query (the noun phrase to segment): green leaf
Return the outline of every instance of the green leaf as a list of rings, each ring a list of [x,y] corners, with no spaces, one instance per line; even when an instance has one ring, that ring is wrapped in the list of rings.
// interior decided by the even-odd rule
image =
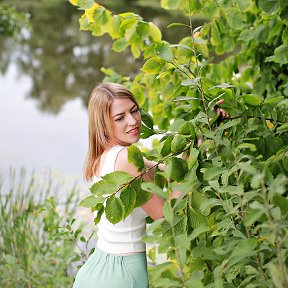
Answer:
[[[190,248],[190,242],[188,237],[186,233],[182,233],[182,234],[176,236],[175,238],[175,242],[176,248],[177,246],[179,260],[178,260],[181,266],[184,266],[185,262],[186,262],[187,250],[191,249]]]
[[[190,138],[194,139],[195,137],[195,130],[194,125],[190,122],[184,121],[186,122],[182,124],[179,129],[178,133],[181,135],[189,135],[190,137]]]
[[[280,208],[282,214],[284,215],[288,214],[288,199],[284,197],[283,196],[276,193],[275,194],[273,198],[273,204],[278,207]]]
[[[118,189],[118,187],[115,182],[111,181],[103,180],[101,180],[93,184],[90,188],[91,193],[98,196],[109,195],[116,192]]]
[[[195,229],[205,226],[208,226],[207,218],[203,215],[196,209],[192,208],[191,207],[188,211],[188,216],[189,222],[192,228]]]
[[[141,54],[140,51],[138,44],[134,42],[132,42],[131,45],[131,51],[134,58],[135,59],[137,59],[140,55]]]
[[[152,182],[146,182],[141,184],[141,188],[144,190],[154,194],[162,198],[167,199],[168,199],[168,197],[167,193],[166,193],[159,187],[154,183]]]
[[[136,200],[135,207],[139,207],[143,205],[151,198],[152,194],[146,191],[142,190],[141,186],[142,180],[140,179],[133,182],[130,187],[134,189],[136,192]]]
[[[184,86],[196,87],[197,86],[199,81],[200,81],[201,77],[197,77],[190,79],[186,79],[182,81],[181,85]]]
[[[190,28],[190,26],[186,24],[177,22],[175,22],[170,24],[166,27],[169,28],[176,26],[183,26],[189,28]]]
[[[201,38],[200,38],[196,37],[198,38],[193,38],[193,42],[199,45],[203,44],[207,44],[207,40],[205,40]]]
[[[287,275],[286,277],[284,270],[280,268],[279,264],[276,264],[271,261],[267,266],[268,266],[272,280],[276,288],[284,288],[285,282],[287,283]]]
[[[192,97],[182,96],[177,97],[174,101],[174,102],[181,101],[185,101],[196,100],[200,100],[198,98]]]
[[[263,214],[263,210],[259,209],[252,209],[252,210],[246,213],[245,216],[244,223],[246,226],[250,226],[256,222]]]
[[[217,177],[218,180],[219,174],[220,176],[223,172],[223,168],[219,167],[213,167],[211,168],[205,168],[204,173],[203,171],[204,180],[207,181],[208,181],[216,177]]]
[[[171,178],[176,181],[181,181],[187,173],[188,171],[187,162],[182,159],[174,157],[170,159],[169,160],[167,166],[168,169],[167,170]]]
[[[117,185],[119,187],[124,184],[128,182],[134,178],[134,177],[129,174],[129,173],[121,171],[116,171],[111,173],[104,175],[106,176],[102,176],[102,179],[109,181],[115,182]]]
[[[170,45],[171,49],[173,47],[179,47],[184,49],[189,50],[192,52],[194,51],[192,48],[187,45],[183,44],[172,44]]]
[[[161,7],[168,10],[173,10],[178,9],[181,2],[181,0],[161,0]]]
[[[171,143],[171,151],[174,152],[182,151],[186,146],[187,145],[187,141],[185,137],[182,135],[178,135],[180,134],[176,135],[173,139]]]
[[[216,85],[209,88],[208,90],[212,90],[216,88],[226,89],[229,88],[233,88],[234,86],[230,84],[226,83],[221,84],[217,85]]]
[[[228,259],[227,268],[228,269],[237,263],[239,263],[246,258],[251,257],[255,255],[257,251],[254,249],[256,248],[258,243],[256,239],[254,238],[250,238],[238,242],[236,247],[235,248],[232,252]]]
[[[201,225],[197,228],[193,230],[189,237],[190,241],[192,241],[196,239],[198,237],[203,233],[207,232],[211,230],[209,226],[205,224]]]
[[[125,214],[125,207],[121,200],[117,197],[113,195],[107,200],[105,209],[106,217],[109,222],[113,224],[115,224],[119,222],[124,218]]]
[[[171,152],[171,143],[174,137],[171,135],[169,135],[165,141],[160,153],[162,153],[160,154],[164,157],[170,154]]]
[[[119,16],[117,15],[113,15],[108,27],[108,32],[112,38],[113,39],[117,38],[122,37],[121,32],[120,34],[119,28],[121,24],[121,21]]]
[[[112,50],[117,52],[121,52],[125,50],[129,44],[125,38],[120,38],[113,42],[112,49]]]
[[[142,109],[141,110],[141,119],[147,127],[153,130],[154,123],[153,120],[152,116],[148,113]]]
[[[92,195],[91,195],[87,197],[82,200],[79,204],[79,206],[85,207],[86,208],[90,208],[94,206],[99,203],[103,203],[105,200],[105,198],[103,197],[96,197]]]
[[[220,193],[227,193],[231,195],[242,195],[244,194],[244,190],[242,185],[237,186],[227,185],[229,186],[221,187],[219,190]]]
[[[178,132],[180,128],[182,125],[183,124],[185,123],[185,120],[180,118],[176,118],[174,122],[170,125],[169,130],[169,131],[174,132]]]
[[[227,22],[228,24],[232,29],[239,30],[243,29],[245,26],[245,14],[240,11],[239,9],[235,8],[230,8],[227,12]]]
[[[152,260],[153,264],[156,260],[156,248],[154,245],[153,247],[149,249],[147,253],[148,257]]]
[[[282,36],[282,40],[284,44],[288,44],[288,27],[287,25],[283,32]]]
[[[93,15],[93,20],[94,20],[96,25],[102,26],[101,29],[101,31],[103,27],[105,30],[105,25],[107,24],[109,20],[108,19],[110,12],[107,11],[104,7],[100,6],[99,6],[94,10]]]
[[[141,125],[141,138],[144,139],[148,138],[156,133],[155,132],[155,131],[151,129],[144,125]]]
[[[190,204],[192,208],[197,208],[195,209],[199,210],[201,206],[207,199],[206,195],[197,191],[192,191],[192,193],[190,197],[191,197],[191,202]]]
[[[279,1],[277,0],[259,0],[258,2],[259,8],[265,12],[266,14],[270,15],[274,15],[278,12],[280,7],[279,6]]]
[[[134,164],[138,171],[143,171],[145,168],[144,160],[142,154],[140,150],[137,146],[133,145],[132,145],[128,147],[128,162]]]
[[[156,54],[161,58],[162,58],[167,61],[171,62],[173,59],[173,53],[170,47],[168,42],[166,42],[162,41],[162,42],[157,43],[155,47]]]
[[[69,1],[71,4],[79,6],[79,8],[84,10],[85,9],[89,9],[95,4],[94,0],[69,0]]]
[[[151,22],[149,22],[149,27],[150,35],[153,40],[153,41],[157,42],[161,41],[162,36],[161,32],[157,26]]]
[[[169,202],[167,201],[166,201],[163,206],[163,213],[164,217],[167,221],[169,223],[172,225],[173,223],[173,211],[171,207]]]
[[[142,72],[143,71],[149,74],[157,74],[161,72],[165,66],[166,65],[166,61],[163,59],[159,57],[155,56],[147,60],[144,64],[142,68]]]
[[[99,211],[98,209],[97,215],[94,219],[94,224],[97,225],[100,221],[103,214],[105,210],[105,207],[102,205],[100,209]]]
[[[217,127],[215,131],[218,131],[216,132],[221,131],[227,129],[231,127],[236,126],[239,124],[240,124],[241,120],[242,119],[234,119],[230,121],[218,127]]]
[[[192,249],[192,254],[194,258],[200,257],[206,260],[218,260],[219,258],[219,256],[215,253],[211,247],[207,247],[198,245],[196,245],[196,247]]]
[[[131,213],[135,207],[136,201],[136,192],[134,188],[128,187],[121,190],[120,198],[121,200],[124,205],[125,209],[125,213],[124,217],[126,218],[127,216],[131,214]]]
[[[131,34],[136,31],[137,21],[138,21],[136,17],[133,15],[135,15],[134,12],[132,17],[128,17],[121,22],[119,29],[121,32],[121,33],[125,34],[125,36],[126,40],[130,40],[131,36],[132,36]]]
[[[226,263],[223,261],[221,265],[216,267],[215,268],[213,272],[214,283],[214,287],[217,288],[221,288],[225,287],[223,285],[223,278],[222,280],[223,275],[224,267],[223,267]]]
[[[259,25],[253,33],[253,39],[258,42],[261,43],[265,43],[267,40],[269,36],[269,30],[268,26],[267,26],[263,24],[262,24],[260,25]]]
[[[276,61],[274,62],[281,64],[281,65],[286,64],[288,63],[288,44],[282,44],[282,45],[276,48],[274,52],[275,57]]]
[[[139,207],[145,204],[151,197],[152,196],[151,193],[147,192],[148,191],[140,190],[142,191],[137,191],[137,195],[135,207]]]
[[[191,145],[189,152],[188,165],[188,167],[189,169],[193,167],[197,162],[199,154],[199,152],[196,148]]]
[[[249,149],[251,151],[257,151],[257,149],[255,145],[251,143],[242,143],[238,145],[237,148],[240,149]]]
[[[210,209],[216,206],[222,206],[223,204],[221,200],[214,198],[210,198],[206,200],[201,204],[199,209],[202,214],[203,212],[203,215],[206,215],[206,212],[207,210],[210,211]]]
[[[216,22],[212,22],[211,25],[211,37],[212,37],[211,41],[213,45],[217,44],[221,42],[221,38],[219,30]]]
[[[245,94],[247,95],[243,95],[243,99],[245,103],[253,106],[259,106],[261,104],[262,100],[259,96],[252,94]]]
[[[266,62],[273,62],[281,64],[281,65],[286,64],[288,63],[288,56],[287,54],[288,44],[283,44],[281,45],[275,49],[274,54],[275,55],[266,58],[265,61]]]

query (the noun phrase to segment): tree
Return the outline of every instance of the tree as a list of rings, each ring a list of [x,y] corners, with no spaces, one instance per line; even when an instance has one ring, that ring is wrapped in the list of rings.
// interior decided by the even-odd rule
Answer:
[[[26,15],[22,13],[17,12],[14,8],[4,4],[0,3],[0,35],[4,36],[5,37],[14,37],[20,34],[22,28],[26,26],[28,26],[28,20]]]
[[[120,53],[129,47],[134,58],[143,57],[145,64],[133,80],[106,68],[101,69],[106,75],[105,80],[123,83],[130,88],[143,108],[143,127],[141,135],[144,139],[155,134],[164,135],[151,151],[141,151],[135,146],[129,147],[129,158],[140,170],[144,156],[167,164],[166,173],[158,172],[153,183],[144,183],[121,172],[113,172],[91,187],[92,195],[82,201],[82,205],[98,211],[96,224],[105,210],[108,218],[113,223],[120,221],[149,197],[148,191],[167,199],[163,208],[164,218],[151,223],[146,241],[157,244],[148,252],[148,256],[155,262],[155,250],[167,254],[167,261],[150,269],[151,287],[288,287],[287,263],[288,177],[288,126],[287,122],[288,90],[288,29],[287,24],[288,2],[281,0],[237,1],[227,0],[209,1],[161,0],[162,9],[179,9],[190,17],[189,23],[171,23],[167,29],[187,29],[187,36],[175,44],[163,40],[161,32],[155,24],[146,21],[139,15],[129,12],[117,15],[91,0],[69,0],[85,12],[80,19],[80,29],[90,31],[97,37],[107,33],[112,37],[114,50]],[[230,115],[229,119],[221,119],[212,108],[219,99],[225,99],[223,107]],[[176,200],[168,200],[168,196],[174,188],[182,191],[182,197]],[[192,27],[192,19],[200,14],[204,20],[202,26]],[[184,151],[189,151],[188,162],[175,157]],[[116,192],[123,187],[121,198],[115,197]],[[201,135],[203,142],[199,147],[195,144]],[[106,208],[102,204],[109,193]]]

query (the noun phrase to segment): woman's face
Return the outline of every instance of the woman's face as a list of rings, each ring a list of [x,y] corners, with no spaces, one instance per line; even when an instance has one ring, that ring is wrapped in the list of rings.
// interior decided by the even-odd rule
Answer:
[[[130,145],[135,143],[139,140],[140,136],[141,122],[141,115],[139,110],[136,104],[132,100],[128,98],[122,99],[113,99],[110,108],[110,117],[112,125],[112,130],[114,139],[118,144],[123,145]]]

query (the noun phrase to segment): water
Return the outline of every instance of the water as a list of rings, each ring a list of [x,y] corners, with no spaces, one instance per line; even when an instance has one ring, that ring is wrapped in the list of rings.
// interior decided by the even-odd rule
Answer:
[[[5,75],[0,78],[1,87],[0,108],[1,121],[0,122],[0,132],[1,136],[0,149],[0,160],[1,170],[10,167],[18,168],[22,166],[32,170],[36,170],[40,172],[52,168],[67,175],[81,175],[81,170],[87,144],[87,119],[86,110],[83,106],[79,98],[72,100],[65,104],[61,111],[56,115],[43,112],[38,109],[36,100],[26,98],[27,91],[31,88],[31,82],[29,78],[24,76],[18,77],[15,65],[10,65],[9,69]]]
[[[104,74],[100,71],[101,67],[111,68],[124,76],[133,77],[141,67],[143,59],[134,60],[128,48],[121,55],[111,51],[111,39],[107,36],[99,38],[92,37],[89,32],[80,31],[78,22],[81,12],[66,1],[41,1],[37,2],[26,0],[21,1],[12,1],[18,8],[30,14],[31,30],[23,29],[22,40],[0,39],[0,174],[6,178],[11,167],[17,170],[21,167],[25,167],[29,171],[35,171],[40,174],[52,169],[54,173],[82,182],[82,169],[87,147],[87,115],[86,108],[89,95],[95,85],[104,78]],[[164,28],[170,23],[183,21],[183,16],[174,13],[170,14],[156,7],[129,6],[133,1],[127,1],[116,4],[112,1],[107,1],[114,13],[132,10],[141,15],[146,21],[153,21]],[[177,38],[174,43],[186,35],[187,31],[164,30],[164,37],[172,42],[171,37]]]

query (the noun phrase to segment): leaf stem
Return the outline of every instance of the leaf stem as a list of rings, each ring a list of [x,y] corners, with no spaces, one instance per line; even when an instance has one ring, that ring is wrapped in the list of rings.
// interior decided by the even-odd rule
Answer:
[[[178,151],[167,156],[160,160],[154,165],[150,167],[146,170],[142,172],[137,176],[136,176],[129,181],[125,183],[115,192],[111,194],[108,198],[112,196],[111,195],[114,195],[118,193],[122,189],[127,186],[128,186],[135,181],[139,179],[144,175],[150,171],[151,170],[157,167],[161,164],[165,162],[168,159],[176,155],[178,155],[189,150],[190,148],[191,142],[186,148],[180,151]]]

